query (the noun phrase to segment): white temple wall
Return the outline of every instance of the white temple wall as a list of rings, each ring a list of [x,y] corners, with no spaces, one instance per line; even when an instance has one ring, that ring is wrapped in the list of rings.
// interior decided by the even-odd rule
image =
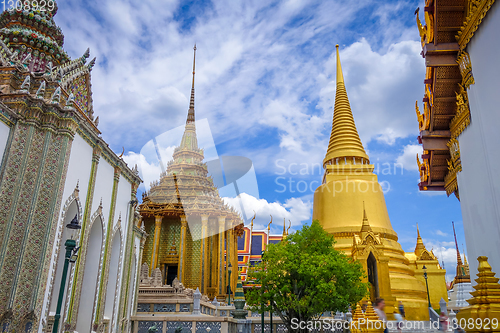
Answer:
[[[102,197],[102,209],[105,219],[106,229],[110,210],[113,185],[114,167],[112,166],[101,156],[98,164],[92,206],[91,213],[95,212],[98,208],[100,204]]]
[[[500,39],[497,35],[500,31],[500,7],[499,3],[494,3],[466,49],[470,56],[475,84],[471,85],[468,92],[471,118],[471,123],[459,137],[462,170],[458,175],[459,192],[470,268],[471,280],[477,275],[477,256],[487,256],[494,272],[500,276],[500,213],[500,178],[498,174],[500,167],[500,63],[497,58],[500,53]]]
[[[1,167],[3,159],[3,155],[6,148],[6,146],[10,132],[10,127],[5,124],[2,122],[0,122],[0,167]]]
[[[52,259],[50,267],[51,271],[55,275],[54,279],[50,273],[47,280],[46,286],[50,286],[51,279],[55,285],[51,288],[46,288],[45,292],[42,315],[45,316],[48,307],[50,312],[55,312],[56,304],[51,304],[54,295],[58,296],[60,283],[60,276],[62,272],[61,260],[55,258],[64,256],[64,243],[68,236],[60,233],[65,231],[66,220],[70,217],[65,217],[63,222],[62,220],[63,214],[72,215],[70,220],[74,217],[73,208],[78,208],[80,223],[83,216],[83,210],[87,193],[88,183],[90,178],[93,149],[77,132],[72,142],[70,155],[68,163],[68,168],[66,176],[61,204],[59,211],[57,223],[63,227],[57,229],[55,238],[56,240],[52,249]],[[80,207],[73,206],[64,212],[65,204],[73,194],[78,183],[79,190],[79,201]],[[60,243],[56,242],[60,238]],[[58,263],[56,266],[56,259]]]
[[[118,220],[119,215],[121,212],[121,221],[122,235],[127,235],[129,225],[128,224],[130,217],[129,211],[130,207],[129,203],[131,200],[132,184],[121,174],[118,183],[118,188],[116,197],[115,214],[115,219],[113,228],[115,228]]]

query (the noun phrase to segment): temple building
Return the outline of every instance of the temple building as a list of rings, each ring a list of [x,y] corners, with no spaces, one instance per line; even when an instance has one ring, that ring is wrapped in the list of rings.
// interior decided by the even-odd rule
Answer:
[[[71,59],[63,49],[64,36],[52,17],[58,12],[55,3],[52,11],[4,11],[0,17],[0,293],[0,326],[3,332],[52,332],[54,323],[58,323],[58,331],[98,332],[113,332],[127,329],[127,318],[131,311],[140,259],[138,255],[143,233],[135,225],[136,191],[141,181],[136,168],[130,169],[122,159],[114,153],[102,139],[92,105],[91,74],[96,59],[89,61],[89,50],[81,57]],[[76,245],[69,263],[69,271],[65,269],[66,242]]]
[[[244,288],[251,287],[252,282],[247,280],[248,268],[253,265],[261,261],[262,253],[266,250],[268,245],[278,243],[287,236],[291,223],[286,228],[286,220],[283,221],[283,233],[279,234],[271,235],[270,230],[270,226],[272,222],[272,216],[267,229],[268,230],[254,230],[253,222],[255,218],[255,215],[250,224],[250,227],[244,227],[242,237],[238,238],[238,265],[242,281],[244,282]]]
[[[449,0],[425,0],[425,22],[421,23],[417,12],[417,22],[422,44],[422,54],[425,59],[426,73],[424,80],[425,91],[423,101],[423,113],[417,108],[418,125],[420,130],[419,141],[423,146],[422,161],[418,160],[420,175],[420,191],[445,191],[449,195],[454,194],[460,201],[468,255],[475,259],[470,262],[470,275],[477,275],[478,256],[487,256],[493,271],[500,272],[500,210],[499,177],[495,176],[500,160],[500,151],[497,146],[500,141],[500,116],[498,109],[500,98],[498,91],[500,84],[500,66],[498,60],[500,45],[498,34],[500,30],[500,4],[492,0],[456,0],[451,7]]]
[[[232,291],[236,288],[237,274],[231,275],[231,282],[229,279],[231,266],[236,273],[238,265],[237,250],[237,237],[241,236],[243,226],[241,218],[235,210],[224,203],[220,196],[211,176],[209,176],[202,149],[198,147],[195,124],[194,89],[195,62],[193,60],[193,77],[189,109],[184,133],[179,146],[175,149],[172,159],[158,181],[152,184],[151,188],[143,194],[143,201],[139,208],[145,230],[149,235],[145,243],[141,261],[149,266],[150,275],[158,268],[163,279],[162,284],[171,286],[175,278],[186,288],[199,289],[202,294],[211,298],[216,297],[223,301],[226,297],[230,281]]]
[[[457,260],[456,275],[450,286],[450,290],[448,291],[449,301],[449,305],[454,308],[459,308],[463,307],[468,306],[467,300],[472,297],[471,292],[475,291],[474,290],[471,283],[469,266],[466,257],[465,253],[462,261],[457,242],[454,225],[453,223],[453,229],[454,233],[457,256]]]
[[[313,219],[318,220],[325,230],[334,236],[336,240],[335,247],[361,262],[367,274],[372,300],[379,296],[386,300],[386,313],[392,314],[398,301],[402,301],[406,307],[409,320],[428,320],[429,314],[427,295],[425,285],[418,279],[398,241],[398,237],[390,222],[382,189],[373,171],[375,166],[370,163],[369,158],[364,149],[357,131],[347,95],[337,46],[337,83],[332,130],[328,148],[323,164],[325,171],[322,183],[316,190],[314,196]]]
[[[427,283],[429,290],[429,297],[433,309],[439,309],[440,305],[439,303],[441,299],[448,300],[448,293],[446,283],[446,272],[439,263],[438,259],[434,254],[432,250],[427,250],[420,235],[420,232],[417,225],[417,241],[415,249],[413,252],[406,252],[405,256],[409,261],[409,265],[413,270],[417,279],[424,285],[426,285],[425,276],[424,277],[425,272],[427,276]]]

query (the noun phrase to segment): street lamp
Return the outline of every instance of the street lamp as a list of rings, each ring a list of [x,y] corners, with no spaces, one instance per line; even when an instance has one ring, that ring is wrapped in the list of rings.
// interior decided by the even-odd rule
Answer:
[[[229,274],[228,283],[228,306],[232,305],[231,304],[231,279],[232,267],[231,263],[229,263],[228,268],[228,276]]]
[[[61,310],[64,294],[67,275],[68,268],[70,262],[73,263],[76,261],[78,248],[76,248],[76,240],[72,239],[76,230],[82,229],[78,221],[77,215],[75,215],[74,219],[68,224],[65,226],[70,230],[71,238],[67,239],[64,245],[66,250],[61,282],[60,287],[58,300],[56,309],[56,313],[54,317],[54,323],[52,333],[58,333],[58,328],[59,322],[61,315]]]
[[[427,278],[428,280],[427,271],[426,271],[427,269],[425,265],[421,268],[424,270],[424,276],[426,284],[427,291],[428,305],[430,309],[432,306],[430,300],[430,298],[428,284]]]

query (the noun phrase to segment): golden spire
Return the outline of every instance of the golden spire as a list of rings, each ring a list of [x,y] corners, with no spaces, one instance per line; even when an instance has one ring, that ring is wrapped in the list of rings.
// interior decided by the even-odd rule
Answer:
[[[457,274],[459,271],[459,266],[463,265],[462,264],[461,256],[459,250],[457,241],[456,236],[454,225],[454,224],[453,220],[452,223],[454,235],[455,242],[457,255]],[[459,275],[458,273],[457,275]]]
[[[364,232],[368,232],[372,231],[371,227],[368,220],[365,208],[365,203],[363,200],[363,219],[361,231],[362,233]]]
[[[454,236],[457,254],[457,258],[456,275],[453,283],[470,282],[470,276],[469,274],[467,265],[463,264],[462,261],[458,246],[458,243],[456,238],[456,234],[454,226],[454,222],[452,221]],[[465,254],[464,252],[464,256],[465,258]]]
[[[282,237],[285,238],[286,236],[286,219],[284,218],[283,233]]]
[[[194,89],[195,69],[195,63],[196,49],[196,45],[195,43],[193,50],[194,50],[193,65],[193,69],[192,76],[193,74],[192,81],[192,87],[191,91],[190,104],[188,114],[187,123],[193,122],[195,121],[194,106],[194,94],[195,96]]]
[[[426,250],[425,246],[422,239],[420,235],[418,224],[417,222],[417,242],[416,247],[414,252],[417,256],[418,257],[421,255],[424,250]]]
[[[331,160],[333,164],[344,164],[344,157],[352,162],[352,158],[357,159],[356,163],[361,163],[362,158],[364,164],[369,163],[369,159],[364,149],[358,134],[349,102],[344,82],[339,53],[339,46],[336,44],[337,60],[337,69],[336,78],[337,82],[332,129],[332,131],[326,156],[324,160],[324,165]],[[337,163],[336,158],[341,158]]]

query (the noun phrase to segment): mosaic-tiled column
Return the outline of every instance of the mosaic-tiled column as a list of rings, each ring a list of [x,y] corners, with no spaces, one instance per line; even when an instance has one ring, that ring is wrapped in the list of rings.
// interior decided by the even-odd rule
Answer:
[[[231,249],[232,251],[231,255],[232,255],[231,259],[233,270],[233,272],[231,276],[231,289],[235,292],[238,278],[238,257],[237,240],[237,236],[232,227],[231,229],[232,233],[231,241],[232,239],[232,245]],[[234,220],[232,224],[233,226],[234,224]]]
[[[182,214],[181,219],[181,234],[180,245],[179,266],[179,276],[178,278],[180,282],[184,284],[185,274],[184,275],[185,269],[184,265],[185,267],[186,262],[185,258],[186,250],[186,244],[187,228],[188,224],[187,223],[186,216]]]
[[[155,226],[153,244],[153,249],[152,253],[151,262],[150,273],[151,273],[157,268],[158,264],[158,257],[160,244],[160,240],[162,221],[163,216],[161,215],[156,215],[155,218]]]
[[[201,232],[201,293],[206,294],[208,290],[208,279],[210,272],[208,268],[208,244],[209,240],[208,235],[208,215],[202,215],[201,218],[202,227]]]
[[[218,291],[219,295],[225,295],[226,293],[224,285],[225,285],[225,262],[224,258],[225,252],[225,216],[221,216],[218,218],[219,226],[219,232],[218,265],[219,263],[218,272],[219,279],[218,284]]]
[[[209,219],[209,234],[211,235],[209,243],[209,263],[210,275],[208,284],[210,288],[215,288],[215,296],[218,292],[217,288],[218,274],[217,276],[218,268],[218,237],[217,233],[218,229],[218,223],[217,219]]]
[[[226,259],[227,263],[226,268],[226,274],[227,282],[226,284],[231,286],[231,290],[234,291],[232,283],[233,277],[233,273],[237,270],[237,266],[234,265],[233,260],[234,256],[233,249],[233,230],[231,227],[232,220],[226,222],[230,225],[229,226],[227,231],[226,248]],[[232,268],[231,278],[230,276],[229,278],[229,264],[231,264]]]

